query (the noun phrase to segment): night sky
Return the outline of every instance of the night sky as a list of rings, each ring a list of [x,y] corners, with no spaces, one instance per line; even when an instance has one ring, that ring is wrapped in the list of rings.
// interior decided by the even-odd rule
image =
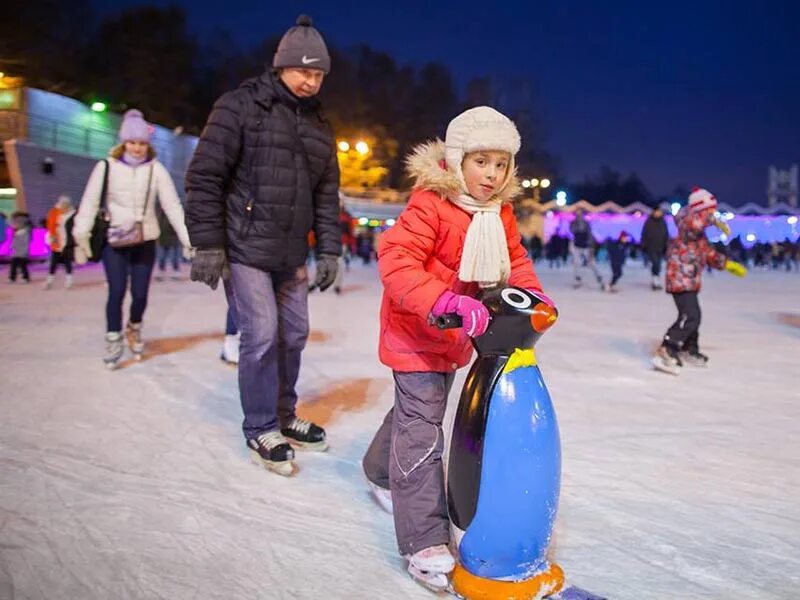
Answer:
[[[605,164],[625,174],[636,170],[655,195],[668,194],[679,184],[706,186],[722,200],[738,205],[748,201],[764,202],[768,164],[784,167],[800,162],[800,1],[667,2],[564,0],[506,2],[472,1],[363,1],[250,2],[242,0],[171,0],[185,8],[194,31],[202,37],[221,26],[239,37],[243,45],[286,31],[299,13],[309,13],[325,38],[341,48],[364,42],[404,63],[441,62],[449,66],[462,87],[471,77],[489,74],[510,85],[527,78],[535,91],[534,110],[541,118],[546,148],[560,158],[563,174],[573,182],[595,173]],[[98,3],[105,13],[145,2],[131,0]]]

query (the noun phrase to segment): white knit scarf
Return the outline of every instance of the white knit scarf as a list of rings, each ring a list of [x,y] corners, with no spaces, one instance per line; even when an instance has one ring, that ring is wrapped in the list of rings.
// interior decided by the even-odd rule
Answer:
[[[507,280],[510,275],[511,268],[505,231],[500,215],[501,203],[494,199],[484,203],[479,202],[467,194],[462,194],[457,198],[451,198],[452,202],[464,210],[473,215],[472,220],[467,232],[459,270],[459,279],[464,282],[478,282],[481,287],[491,287]]]

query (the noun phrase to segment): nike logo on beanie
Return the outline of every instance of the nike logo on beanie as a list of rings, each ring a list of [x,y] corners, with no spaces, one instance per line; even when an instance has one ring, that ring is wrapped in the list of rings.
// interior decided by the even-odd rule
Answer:
[[[312,68],[322,70],[326,75],[330,70],[331,62],[329,53],[321,35],[313,26],[311,18],[306,15],[299,15],[295,26],[290,28],[281,39],[272,61],[273,69],[294,68]]]

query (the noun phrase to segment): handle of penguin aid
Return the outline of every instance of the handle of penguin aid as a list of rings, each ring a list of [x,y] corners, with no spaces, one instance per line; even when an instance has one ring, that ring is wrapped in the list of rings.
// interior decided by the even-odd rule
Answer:
[[[435,323],[436,327],[443,330],[446,329],[450,329],[461,328],[463,324],[462,318],[456,314],[446,314],[440,316],[436,318]]]

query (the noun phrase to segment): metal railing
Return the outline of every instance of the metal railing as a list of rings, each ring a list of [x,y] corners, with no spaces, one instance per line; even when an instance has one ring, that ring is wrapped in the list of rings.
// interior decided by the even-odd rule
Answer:
[[[36,114],[13,110],[0,111],[0,148],[3,141],[14,138],[27,141],[40,147],[72,154],[76,154],[98,159],[105,157],[111,148],[118,143],[117,131],[107,128],[84,126],[58,120]],[[176,184],[182,187],[183,178],[191,153],[179,144],[174,144],[154,136],[151,143],[159,157],[174,179]]]
[[[79,126],[28,113],[27,118],[27,140],[39,146],[61,151],[72,154],[80,154],[98,158],[106,155],[110,147],[116,143],[116,132],[112,130]]]

